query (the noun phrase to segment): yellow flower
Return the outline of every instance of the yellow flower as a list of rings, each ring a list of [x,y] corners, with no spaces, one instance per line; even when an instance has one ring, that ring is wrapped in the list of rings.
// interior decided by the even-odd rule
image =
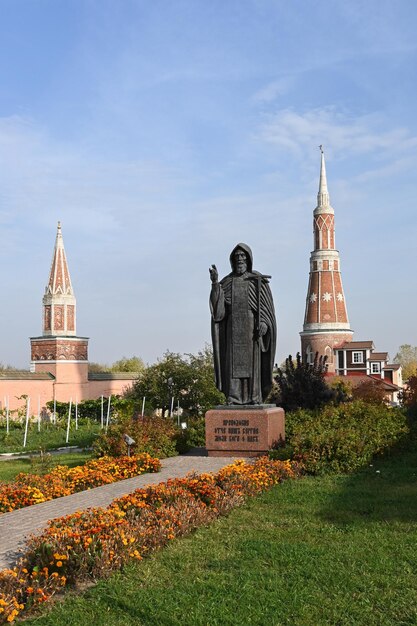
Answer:
[[[13,609],[13,610],[9,615],[7,618],[7,621],[11,623],[12,622],[13,622],[15,618],[19,613],[20,612],[15,609]]]

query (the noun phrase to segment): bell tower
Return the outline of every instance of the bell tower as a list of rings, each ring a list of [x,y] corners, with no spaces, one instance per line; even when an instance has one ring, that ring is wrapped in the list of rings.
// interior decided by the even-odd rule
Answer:
[[[334,211],[330,203],[323,149],[320,145],[321,157],[321,164],[319,188],[316,207],[313,214],[314,249],[310,256],[310,270],[303,329],[301,333],[301,351],[303,359],[312,362],[317,351],[321,355],[327,355],[328,372],[335,372],[335,367],[333,350],[346,341],[351,341],[353,334],[349,323],[340,269],[340,260],[339,253],[335,246]]]
[[[76,301],[70,277],[64,246],[60,222],[58,222],[57,233],[48,283],[43,298],[42,337],[31,337],[31,370],[35,372],[48,372],[55,377],[57,386],[75,383],[88,385],[88,338],[76,336]]]
[[[56,240],[50,272],[48,284],[45,290],[45,294],[43,298],[43,336],[76,336],[76,301],[71,282],[64,246],[60,222],[58,222]]]

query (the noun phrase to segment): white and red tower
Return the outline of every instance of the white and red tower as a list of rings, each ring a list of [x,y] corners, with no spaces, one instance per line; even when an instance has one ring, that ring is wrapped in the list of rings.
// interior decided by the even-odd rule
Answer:
[[[66,257],[60,223],[58,222],[56,239],[49,278],[43,298],[43,333],[41,337],[31,337],[31,370],[37,372],[49,372],[56,378],[56,385],[68,386],[74,383],[88,385],[88,338],[76,336],[76,300],[72,286]]]
[[[301,334],[301,351],[303,359],[312,362],[317,351],[321,355],[327,355],[328,372],[334,372],[335,368],[333,350],[345,342],[351,341],[353,334],[349,323],[341,277],[339,252],[335,247],[334,210],[330,204],[327,182],[324,155],[321,145],[321,167],[317,206],[314,211],[314,249],[311,253],[310,260],[310,271],[303,330]]]

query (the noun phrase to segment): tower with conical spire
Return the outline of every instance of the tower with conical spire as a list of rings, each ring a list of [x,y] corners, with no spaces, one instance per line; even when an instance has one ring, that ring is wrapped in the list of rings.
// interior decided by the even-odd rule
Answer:
[[[88,338],[76,335],[76,300],[71,281],[68,264],[65,252],[61,226],[59,221],[49,276],[42,303],[42,335],[31,338],[31,371],[13,372],[0,377],[0,409],[6,406],[13,411],[22,408],[22,397],[32,398],[31,407],[38,405],[38,416],[43,415],[49,402],[53,401],[68,402],[72,400],[75,405],[82,400],[121,395],[137,380],[138,372],[88,372]]]
[[[58,222],[56,240],[48,283],[45,290],[45,294],[43,298],[43,336],[76,336],[76,301],[71,282],[64,246],[60,222]]]
[[[351,341],[353,332],[350,328],[341,277],[339,253],[335,246],[334,211],[330,203],[323,149],[320,145],[321,157],[321,164],[319,188],[316,207],[313,214],[314,248],[310,256],[310,271],[303,329],[301,333],[301,348],[303,359],[312,362],[317,351],[321,355],[327,355],[328,372],[334,372],[335,368],[333,350],[346,341]]]
[[[72,285],[66,257],[62,234],[61,224],[58,222],[56,238],[49,278],[43,298],[43,310],[42,337],[31,337],[31,370],[37,372],[49,372],[64,385],[73,382],[88,384],[88,338],[76,336],[76,300]]]

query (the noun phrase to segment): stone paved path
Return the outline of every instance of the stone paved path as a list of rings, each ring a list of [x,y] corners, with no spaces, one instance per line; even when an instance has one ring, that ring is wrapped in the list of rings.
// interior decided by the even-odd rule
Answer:
[[[91,507],[107,507],[114,499],[132,492],[137,488],[166,481],[170,478],[183,477],[191,472],[201,473],[217,471],[234,460],[233,458],[185,455],[161,460],[162,467],[161,471],[157,473],[146,474],[99,487],[21,509],[8,513],[0,514],[0,568],[10,567],[19,555],[19,550],[24,547],[26,537],[31,534],[39,534],[49,520]]]

